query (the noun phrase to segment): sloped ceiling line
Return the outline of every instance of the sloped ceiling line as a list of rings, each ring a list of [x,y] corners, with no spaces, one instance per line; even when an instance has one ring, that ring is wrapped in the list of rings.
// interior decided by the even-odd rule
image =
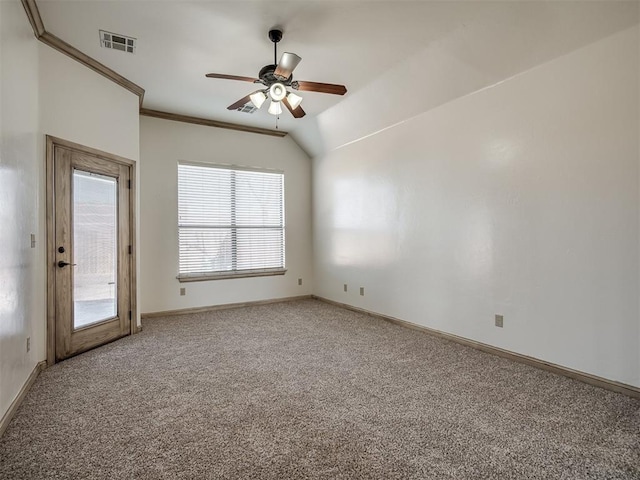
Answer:
[[[152,110],[144,109],[143,104],[145,89],[129,80],[51,33],[46,31],[45,27],[35,0],[21,0],[27,16],[32,27],[36,38],[45,44],[68,56],[131,92],[139,97],[140,114],[148,116],[219,128],[223,128],[252,133],[282,137],[286,136],[287,132],[254,127],[247,127],[242,125],[199,118]]]

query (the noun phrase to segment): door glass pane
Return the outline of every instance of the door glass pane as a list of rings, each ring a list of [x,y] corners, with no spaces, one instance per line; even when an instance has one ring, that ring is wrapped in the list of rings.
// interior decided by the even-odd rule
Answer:
[[[74,170],[73,179],[73,215],[74,257],[73,261],[76,265],[74,271],[73,298],[74,302],[74,329],[117,317],[117,179],[78,170]]]

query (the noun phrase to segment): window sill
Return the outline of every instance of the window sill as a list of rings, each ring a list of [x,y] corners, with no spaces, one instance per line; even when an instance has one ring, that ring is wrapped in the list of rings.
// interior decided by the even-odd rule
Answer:
[[[206,281],[215,280],[232,279],[254,277],[284,275],[287,270],[285,269],[272,269],[270,270],[252,270],[233,272],[227,272],[204,274],[185,276],[178,276],[176,277],[180,283],[189,282]]]

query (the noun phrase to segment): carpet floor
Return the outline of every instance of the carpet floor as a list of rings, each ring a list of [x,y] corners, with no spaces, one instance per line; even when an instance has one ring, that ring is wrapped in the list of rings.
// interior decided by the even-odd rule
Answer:
[[[307,479],[640,479],[640,401],[494,356],[420,332],[311,299],[292,302],[146,320],[142,332],[60,363],[41,373],[0,441],[0,478],[5,479]]]

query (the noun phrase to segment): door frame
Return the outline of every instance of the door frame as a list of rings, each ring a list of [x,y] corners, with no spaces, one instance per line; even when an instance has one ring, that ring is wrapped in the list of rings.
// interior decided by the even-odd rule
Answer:
[[[132,246],[130,266],[130,293],[131,311],[130,334],[138,333],[141,329],[137,324],[137,277],[136,212],[136,162],[132,160],[52,136],[46,134],[46,241],[47,289],[47,350],[46,354],[48,367],[56,363],[55,351],[56,347],[56,313],[55,300],[56,286],[55,273],[56,269],[55,226],[54,151],[56,147],[62,147],[101,159],[125,165],[130,168],[130,176],[131,186],[129,190],[129,219],[130,245]]]

